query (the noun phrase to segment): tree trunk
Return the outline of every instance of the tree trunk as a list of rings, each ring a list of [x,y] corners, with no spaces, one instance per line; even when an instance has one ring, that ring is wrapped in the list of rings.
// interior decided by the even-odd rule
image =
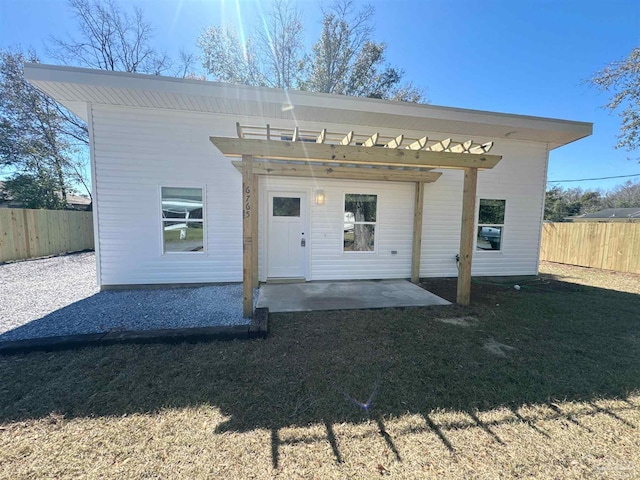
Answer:
[[[356,223],[354,226],[354,251],[370,251],[371,232],[368,225]],[[355,221],[360,222],[365,221],[364,205],[362,203],[358,202],[355,209]]]

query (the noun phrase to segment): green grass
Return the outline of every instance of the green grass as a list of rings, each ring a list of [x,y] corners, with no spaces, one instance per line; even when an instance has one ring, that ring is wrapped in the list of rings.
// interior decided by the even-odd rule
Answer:
[[[270,338],[262,340],[173,345],[118,346],[0,357],[0,452],[0,478],[72,476],[134,478],[149,476],[204,478],[216,475],[231,478],[282,476],[312,478],[372,477],[388,474],[412,478],[480,476],[576,477],[630,467],[634,476],[640,476],[640,323],[639,295],[549,280],[521,290],[474,284],[474,304],[466,309],[456,306],[420,309],[324,312],[272,315]],[[364,401],[378,387],[370,412],[358,408],[347,396]],[[501,357],[485,348],[491,342],[512,346]],[[436,293],[449,295],[451,284],[444,281],[429,284]],[[439,320],[471,316],[466,328]]]
[[[201,228],[185,228],[186,236],[185,240],[202,240],[204,230]],[[164,230],[164,238],[166,243],[175,243],[180,242],[180,230]]]

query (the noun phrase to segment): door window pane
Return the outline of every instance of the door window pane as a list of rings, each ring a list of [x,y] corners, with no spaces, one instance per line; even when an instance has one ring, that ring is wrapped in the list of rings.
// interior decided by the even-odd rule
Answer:
[[[280,217],[300,217],[300,197],[273,197],[273,216]]]

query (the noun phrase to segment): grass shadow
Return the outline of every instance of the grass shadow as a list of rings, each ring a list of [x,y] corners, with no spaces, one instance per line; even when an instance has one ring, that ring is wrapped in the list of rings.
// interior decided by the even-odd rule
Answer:
[[[269,339],[172,345],[136,345],[88,348],[72,351],[0,357],[0,423],[41,418],[54,413],[68,417],[115,416],[173,408],[208,405],[219,409],[229,419],[217,427],[216,432],[242,432],[260,428],[271,432],[273,465],[278,466],[279,429],[294,426],[325,425],[327,441],[338,463],[343,462],[332,425],[344,422],[377,422],[377,432],[399,460],[401,456],[382,420],[412,413],[423,416],[426,429],[431,429],[453,455],[455,450],[446,430],[459,427],[440,425],[431,413],[444,408],[466,412],[470,425],[480,426],[495,443],[503,442],[477,413],[504,406],[514,413],[514,421],[523,421],[544,436],[545,432],[517,412],[522,405],[545,404],[554,409],[554,400],[594,402],[603,398],[623,398],[640,388],[640,323],[638,319],[639,296],[602,289],[562,284],[555,290],[516,290],[474,285],[474,304],[467,308],[456,306],[365,311],[316,312],[274,315],[271,319],[272,331]],[[344,391],[354,398],[367,399],[376,385],[380,387],[370,407],[364,409],[345,398]],[[501,357],[484,348],[489,338],[511,348]],[[478,321],[464,326],[437,319],[472,317]],[[445,287],[432,282],[433,292],[446,297]],[[572,422],[581,422],[565,412],[555,412]]]

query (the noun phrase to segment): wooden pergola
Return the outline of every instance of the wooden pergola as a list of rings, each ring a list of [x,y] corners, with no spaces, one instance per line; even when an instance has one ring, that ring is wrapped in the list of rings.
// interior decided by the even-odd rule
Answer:
[[[492,169],[503,157],[488,154],[494,143],[477,144],[472,141],[454,142],[450,139],[408,138],[403,135],[387,137],[378,134],[362,135],[350,131],[346,133],[329,132],[325,129],[318,131],[267,127],[243,126],[236,124],[237,138],[210,136],[210,140],[226,157],[239,157],[243,160],[232,162],[242,172],[243,204],[243,316],[250,317],[253,312],[253,289],[258,286],[258,176],[263,175],[410,182],[415,184],[411,282],[419,283],[424,190],[424,184],[436,181],[442,174],[432,169],[459,169],[464,171],[459,270],[457,289],[457,304],[468,305],[470,301],[471,271],[473,248],[475,205],[478,169]]]

